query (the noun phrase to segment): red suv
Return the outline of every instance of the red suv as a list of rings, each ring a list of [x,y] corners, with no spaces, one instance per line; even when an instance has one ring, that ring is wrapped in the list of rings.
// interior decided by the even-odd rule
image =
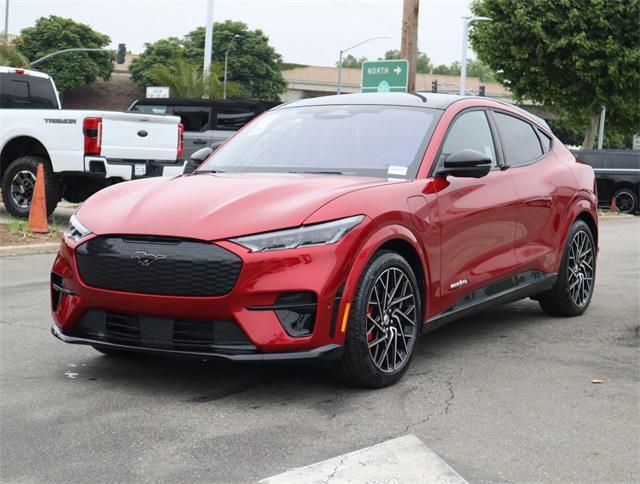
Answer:
[[[486,99],[417,93],[338,95],[283,104],[255,119],[204,161],[194,173],[174,178],[151,178],[112,186],[91,197],[73,217],[51,272],[53,334],[65,342],[91,345],[103,353],[134,351],[219,357],[235,360],[329,359],[337,375],[360,386],[381,387],[398,381],[409,365],[421,333],[485,308],[527,297],[535,298],[546,313],[556,316],[578,316],[587,309],[594,289],[598,231],[594,173],[590,166],[578,163],[543,121],[514,106]],[[208,147],[195,158],[211,153]]]

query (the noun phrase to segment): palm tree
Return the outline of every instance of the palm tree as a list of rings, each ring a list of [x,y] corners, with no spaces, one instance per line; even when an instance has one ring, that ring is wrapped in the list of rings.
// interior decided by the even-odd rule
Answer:
[[[13,67],[27,67],[29,63],[28,59],[22,55],[10,41],[6,39],[2,39],[0,42],[0,65],[8,66]]]
[[[206,95],[211,99],[217,98],[221,98],[223,94],[223,84],[220,79],[223,75],[223,68],[218,64],[212,65],[211,72],[207,79],[203,75],[202,68],[192,65],[182,58],[177,58],[172,64],[174,66],[156,64],[149,71],[149,76],[156,85],[165,86],[169,86],[172,97],[187,98],[200,98]],[[241,91],[240,85],[236,82],[227,82],[227,93],[231,96],[239,95]]]

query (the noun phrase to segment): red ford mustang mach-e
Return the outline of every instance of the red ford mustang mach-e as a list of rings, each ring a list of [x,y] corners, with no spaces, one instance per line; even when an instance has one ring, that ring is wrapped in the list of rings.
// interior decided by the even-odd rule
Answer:
[[[387,93],[335,96],[298,101],[275,108],[253,121],[204,161],[194,173],[174,178],[153,178],[115,185],[92,196],[72,218],[51,273],[53,334],[65,342],[91,345],[105,353],[136,351],[221,357],[233,360],[329,359],[337,375],[359,385],[382,387],[396,382],[406,370],[422,333],[454,319],[494,305],[534,297],[546,313],[556,316],[577,316],[587,310],[594,288],[598,233],[594,171],[578,162],[541,120],[513,106],[487,99],[430,94]]]

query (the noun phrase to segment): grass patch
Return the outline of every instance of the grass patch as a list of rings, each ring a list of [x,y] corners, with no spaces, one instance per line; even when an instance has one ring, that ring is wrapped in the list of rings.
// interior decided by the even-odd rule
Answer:
[[[14,217],[10,217],[8,225],[10,233],[14,236],[20,239],[25,239],[31,235],[28,228],[28,219]],[[64,228],[53,216],[49,222],[49,230],[48,235],[54,237],[61,235],[64,230]]]

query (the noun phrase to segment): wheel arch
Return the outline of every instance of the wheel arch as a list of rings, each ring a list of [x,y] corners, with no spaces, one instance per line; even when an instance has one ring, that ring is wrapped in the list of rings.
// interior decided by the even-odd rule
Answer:
[[[361,245],[346,280],[339,314],[340,322],[344,317],[346,310],[346,305],[351,303],[356,292],[361,275],[371,261],[375,254],[382,250],[391,250],[403,256],[411,266],[418,281],[422,306],[422,321],[424,321],[428,303],[428,289],[430,281],[429,272],[429,263],[425,252],[421,246],[418,237],[405,225],[397,223],[391,223],[378,228],[367,237]],[[338,334],[338,338],[343,338],[346,333]]]
[[[21,156],[26,156],[28,155],[44,157],[46,160],[50,161],[49,153],[43,143],[37,139],[31,136],[18,136],[8,141],[2,149],[0,153],[0,178],[4,175],[6,169],[12,161]]]

